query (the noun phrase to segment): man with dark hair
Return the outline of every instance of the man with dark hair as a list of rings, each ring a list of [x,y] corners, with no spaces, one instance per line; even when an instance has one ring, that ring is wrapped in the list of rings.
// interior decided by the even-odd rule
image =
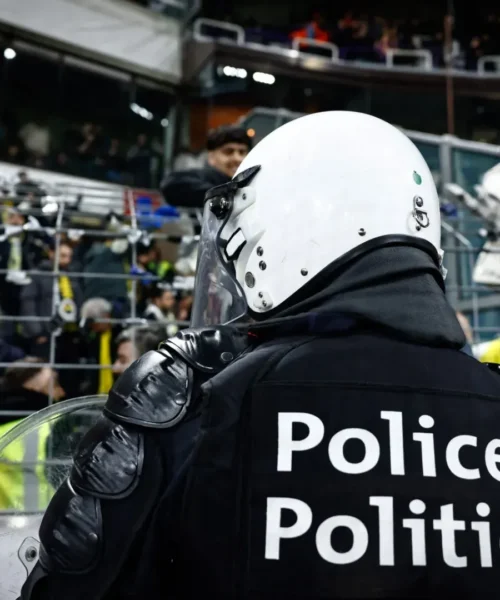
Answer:
[[[47,275],[33,275],[29,284],[22,287],[20,297],[20,304],[19,308],[21,316],[40,317],[40,320],[32,320],[23,322],[22,330],[25,338],[30,342],[33,355],[40,356],[48,355],[48,344],[52,327],[48,321],[44,320],[48,317],[59,316],[67,326],[64,331],[75,330],[68,325],[77,323],[78,311],[82,301],[82,295],[77,279],[68,277],[71,266],[73,251],[72,246],[67,242],[61,242],[58,254],[59,284],[57,289],[58,295],[55,316],[53,312],[54,291],[53,278]],[[53,242],[49,243],[48,260],[42,261],[38,267],[41,272],[53,271],[56,254]],[[58,341],[62,343],[62,338]]]
[[[116,341],[116,349],[117,347],[116,359],[113,365],[113,372],[118,375],[124,372],[134,361],[147,352],[157,349],[160,343],[165,339],[166,335],[165,325],[157,325],[146,327],[141,326],[135,327],[131,327],[121,332]]]
[[[252,147],[251,139],[244,128],[236,126],[222,126],[210,132],[207,141],[207,164],[206,168],[174,172],[167,177],[162,184],[162,191],[166,201],[169,205],[193,208],[202,208],[205,194],[212,187],[227,183],[235,174],[239,166]]]
[[[244,128],[232,126],[223,126],[209,132],[207,143],[208,157],[208,164],[213,168],[226,175],[229,180],[233,177],[242,161],[248,153],[251,148],[251,139]]]
[[[37,411],[47,406],[49,394],[52,386],[52,394],[55,400],[59,400],[65,396],[65,392],[59,382],[58,374],[51,368],[44,365],[43,360],[37,357],[28,356],[14,362],[5,371],[4,378],[2,382],[0,407],[1,411]],[[19,419],[19,414],[11,417],[4,416],[0,417],[0,425]]]

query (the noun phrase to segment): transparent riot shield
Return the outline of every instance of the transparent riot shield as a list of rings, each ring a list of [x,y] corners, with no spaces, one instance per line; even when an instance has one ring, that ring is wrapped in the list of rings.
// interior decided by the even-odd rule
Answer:
[[[44,513],[54,493],[68,475],[72,464],[72,458],[82,437],[101,415],[106,396],[88,396],[55,404],[7,427],[3,426],[4,435],[0,439],[0,600],[14,600],[19,597],[22,586],[36,563],[39,551],[38,531]]]

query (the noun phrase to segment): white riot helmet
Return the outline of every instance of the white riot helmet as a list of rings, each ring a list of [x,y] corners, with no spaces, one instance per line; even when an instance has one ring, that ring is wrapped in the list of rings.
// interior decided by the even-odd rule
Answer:
[[[238,320],[245,315],[255,320],[269,319],[284,309],[308,297],[318,283],[326,284],[335,277],[335,272],[360,255],[384,245],[415,245],[431,255],[441,268],[442,262],[440,243],[440,205],[432,174],[418,149],[401,131],[381,120],[365,114],[339,111],[313,114],[288,123],[267,136],[248,154],[231,182],[210,190],[207,194],[199,252],[192,320],[193,327],[223,324]]]

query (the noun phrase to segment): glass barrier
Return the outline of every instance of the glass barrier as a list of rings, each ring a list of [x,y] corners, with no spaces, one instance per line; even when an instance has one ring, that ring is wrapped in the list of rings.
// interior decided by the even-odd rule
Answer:
[[[5,600],[18,599],[23,583],[39,557],[39,527],[44,513],[55,492],[69,475],[79,443],[87,432],[101,416],[106,396],[93,396],[60,403],[47,408],[21,421],[10,422],[0,427],[0,597]]]

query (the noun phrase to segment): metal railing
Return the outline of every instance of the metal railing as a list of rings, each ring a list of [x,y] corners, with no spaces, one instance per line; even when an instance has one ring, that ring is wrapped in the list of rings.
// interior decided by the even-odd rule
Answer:
[[[484,64],[493,63],[499,65],[499,57],[495,56],[484,57],[478,61],[476,70],[468,71],[455,67],[449,69],[434,66],[432,52],[425,49],[408,50],[398,49],[388,49],[386,56],[386,62],[382,63],[344,59],[333,57],[335,50],[332,49],[332,56],[323,57],[318,54],[317,58],[336,63],[348,65],[359,70],[384,70],[391,69],[406,70],[414,72],[419,70],[426,73],[437,74],[458,75],[463,76],[465,72],[471,78],[487,77],[498,78],[500,73],[496,72],[487,72]],[[262,51],[272,54],[280,54],[294,59],[299,56],[297,47],[292,44],[287,48],[280,44],[265,44],[247,41],[245,29],[238,25],[222,21],[201,18],[194,21],[192,35],[193,39],[200,42],[217,41],[223,43],[232,44]],[[416,65],[396,65],[393,58],[398,56],[416,58]],[[326,42],[318,42],[312,39],[304,38],[294,42],[299,44],[322,45]],[[213,35],[206,31],[201,31],[208,26],[213,30],[229,33],[229,38],[225,36]],[[453,45],[453,51],[447,58],[458,58],[456,52],[460,47],[456,40]]]
[[[143,326],[152,324],[137,314],[138,282],[144,279],[144,274],[138,273],[137,252],[137,243],[155,240],[191,244],[198,241],[198,235],[174,235],[161,231],[152,232],[141,225],[141,215],[137,214],[133,190],[127,189],[125,195],[128,217],[124,217],[120,229],[84,229],[80,230],[63,226],[63,220],[72,209],[73,205],[72,198],[65,194],[54,197],[57,208],[54,226],[35,226],[30,222],[29,227],[15,226],[5,226],[0,233],[0,242],[26,233],[48,236],[54,240],[52,269],[44,270],[35,268],[23,271],[27,277],[53,278],[50,316],[28,315],[12,315],[0,314],[0,323],[9,323],[19,325],[30,322],[45,323],[49,332],[49,355],[46,363],[16,362],[16,366],[34,369],[39,369],[45,366],[53,369],[82,371],[110,369],[113,365],[73,363],[69,362],[62,363],[56,360],[58,339],[63,323],[57,320],[60,300],[59,295],[59,278],[63,274],[71,280],[86,280],[90,279],[123,280],[130,282],[129,305],[129,314],[121,318],[110,318],[94,319],[94,323],[104,323],[126,327]],[[129,263],[131,273],[106,273],[67,271],[61,272],[58,267],[62,240],[65,234],[75,234],[99,241],[103,239],[125,238],[131,251]],[[194,276],[175,275],[169,288],[175,291],[192,291],[194,284]],[[48,397],[49,406],[54,400],[54,379],[51,379]],[[188,323],[179,320],[174,322],[164,321],[165,326],[170,325],[185,327]],[[29,215],[32,220],[35,215],[43,215],[43,209],[29,209]],[[160,277],[147,273],[148,282],[160,281]],[[12,273],[12,269],[0,269],[0,278]],[[0,369],[10,367],[12,363],[0,361]],[[6,208],[0,200],[0,213]],[[0,405],[0,417],[6,416]],[[17,201],[18,205],[24,203],[22,199]],[[170,218],[166,222],[176,221]],[[75,325],[80,321],[77,317]],[[100,215],[105,211],[99,210]]]
[[[230,23],[204,18],[200,18],[195,21],[193,29],[194,39],[201,42],[208,41],[212,41],[215,37],[203,32],[206,27],[230,34],[230,39],[238,45],[243,45],[245,42],[245,32],[243,27]],[[217,35],[215,39],[219,38]]]
[[[414,50],[392,49],[386,50],[386,63],[387,67],[391,68],[395,66],[401,66],[399,65],[395,65],[394,59],[398,57],[411,58],[416,59],[416,65],[405,65],[405,68],[421,68],[425,70],[432,70],[433,66],[433,62],[432,53],[428,50]]]
[[[490,64],[495,66],[495,71],[499,71],[500,67],[500,56],[496,55],[490,55],[488,56],[484,56],[479,58],[477,68],[478,73],[482,74],[486,73],[486,65]]]
[[[293,50],[299,53],[302,53],[304,47],[311,47],[315,48],[328,50],[331,54],[331,61],[334,62],[338,61],[340,53],[338,47],[334,44],[327,42],[311,39],[299,38],[293,39],[292,46]],[[304,53],[307,57],[308,53]],[[319,56],[315,54],[314,56]]]

